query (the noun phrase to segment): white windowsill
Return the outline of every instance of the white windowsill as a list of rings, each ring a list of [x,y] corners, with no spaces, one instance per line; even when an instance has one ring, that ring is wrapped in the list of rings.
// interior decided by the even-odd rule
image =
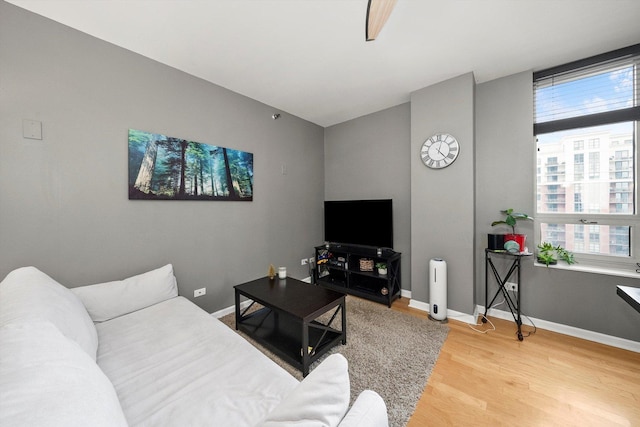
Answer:
[[[534,266],[553,269],[557,269],[590,273],[607,275],[612,276],[633,278],[640,279],[640,273],[636,273],[635,270],[629,270],[618,268],[608,268],[575,264],[570,265],[559,263],[555,265],[550,265],[548,266],[542,263],[534,262]]]

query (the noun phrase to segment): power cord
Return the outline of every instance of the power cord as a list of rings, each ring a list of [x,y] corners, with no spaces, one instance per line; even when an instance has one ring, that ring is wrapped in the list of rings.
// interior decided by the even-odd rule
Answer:
[[[533,331],[529,331],[526,335],[523,335],[523,339],[525,337],[528,337],[536,333],[537,332],[537,328],[535,324],[531,319],[531,318],[522,313],[521,312],[521,316],[522,316],[528,319],[528,320],[534,328]]]
[[[530,336],[536,333],[537,332],[537,328],[535,324],[531,319],[530,317],[526,315],[521,311],[520,310],[520,315],[521,317],[525,317],[530,322],[534,329],[532,330],[534,331],[529,331],[525,336],[523,333],[522,337],[525,338]],[[514,294],[516,294],[520,291],[516,291],[515,290],[511,291]],[[514,333],[517,335],[517,332]]]
[[[495,325],[490,321],[490,319],[483,315],[482,314],[482,318],[483,318],[490,324],[492,328],[483,330],[477,329],[473,326],[482,326],[483,323],[478,323],[474,325],[468,324],[469,328],[476,332],[485,334],[491,331],[495,331],[496,329]]]
[[[533,327],[533,331],[529,331],[525,336],[523,333],[523,338],[529,337],[537,332],[537,327],[530,317],[521,312],[520,315],[526,318]],[[484,333],[495,330],[495,326],[486,316],[482,315],[482,316],[487,322],[491,324],[492,329],[480,330],[473,328],[473,326],[481,326],[481,324],[472,325],[468,325],[471,329],[477,332]],[[490,307],[491,310],[502,305],[507,301],[503,298],[499,303],[497,303]],[[518,291],[510,290],[513,294],[517,294]],[[517,332],[514,333],[517,334]]]
[[[491,331],[495,331],[496,329],[495,325],[483,314],[482,317],[484,319],[490,324],[492,328],[490,329],[485,329],[483,330],[477,329],[473,326],[482,326],[483,324],[484,323],[479,323],[472,325],[473,324],[468,324],[469,328],[477,332],[486,334],[487,333]],[[505,303],[506,301],[504,298],[503,300],[497,303],[490,307],[490,309],[496,308],[497,307]]]

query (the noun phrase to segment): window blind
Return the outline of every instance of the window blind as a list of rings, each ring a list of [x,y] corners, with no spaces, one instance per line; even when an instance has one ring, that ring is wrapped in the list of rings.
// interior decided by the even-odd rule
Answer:
[[[546,70],[534,73],[534,134],[553,132],[561,130],[626,121],[640,120],[640,96],[638,92],[640,87],[640,44],[627,48]]]

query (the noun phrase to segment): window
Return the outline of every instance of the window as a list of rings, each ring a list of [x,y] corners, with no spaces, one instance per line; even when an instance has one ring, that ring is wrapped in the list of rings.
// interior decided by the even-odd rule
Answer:
[[[584,176],[584,153],[579,153],[581,154],[574,154],[574,164],[573,162],[574,170],[574,182],[579,182],[583,180]]]
[[[589,179],[593,180],[595,179],[599,179],[600,175],[600,152],[589,152]]]
[[[618,268],[635,268],[635,262],[640,262],[640,218],[637,195],[638,184],[638,125],[640,118],[640,44],[620,50],[534,73],[534,133],[537,141],[536,182],[536,217],[540,226],[536,233],[536,242],[545,241],[561,245],[574,253],[581,264]]]

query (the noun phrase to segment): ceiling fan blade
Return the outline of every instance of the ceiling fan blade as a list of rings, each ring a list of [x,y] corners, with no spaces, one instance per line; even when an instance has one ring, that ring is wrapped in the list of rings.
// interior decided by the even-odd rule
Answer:
[[[375,40],[392,12],[397,0],[368,0],[366,23],[366,41],[370,41]]]

